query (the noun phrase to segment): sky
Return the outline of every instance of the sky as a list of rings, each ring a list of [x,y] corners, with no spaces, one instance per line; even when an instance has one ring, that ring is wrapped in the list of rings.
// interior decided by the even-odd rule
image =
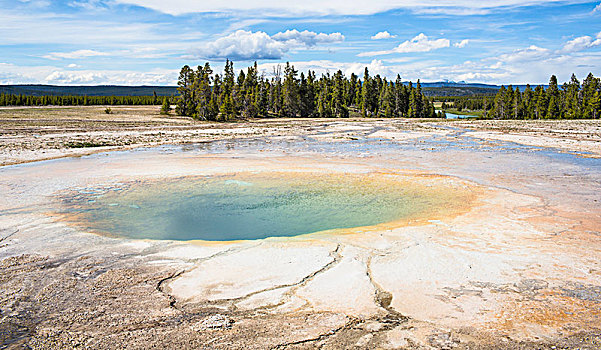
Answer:
[[[446,81],[497,84],[542,84],[548,82],[550,75],[556,74],[560,82],[567,81],[574,72],[581,81],[589,72],[601,77],[601,6],[600,2],[543,0],[341,0],[326,1],[238,0],[0,0],[0,84],[110,85],[175,85],[180,68],[186,64],[194,67],[209,62],[216,72],[222,72],[226,58],[234,61],[237,72],[257,61],[262,73],[269,77],[277,66],[289,61],[300,71],[314,70],[319,74],[341,70],[347,76],[354,73],[362,76],[365,66],[374,74],[394,79],[399,74],[404,81]]]

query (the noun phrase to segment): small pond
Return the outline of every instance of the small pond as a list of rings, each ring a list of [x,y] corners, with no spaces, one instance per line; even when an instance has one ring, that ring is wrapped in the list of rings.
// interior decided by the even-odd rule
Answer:
[[[371,174],[259,172],[208,176],[197,176],[121,183],[73,190],[61,197],[61,213],[66,219],[90,231],[112,236],[140,239],[196,240],[217,241],[250,240],[272,237],[294,236],[330,230],[367,227],[403,220],[431,217],[447,212],[456,203],[462,203],[462,192],[451,186],[431,186],[430,178],[422,181],[403,176],[380,174]]]

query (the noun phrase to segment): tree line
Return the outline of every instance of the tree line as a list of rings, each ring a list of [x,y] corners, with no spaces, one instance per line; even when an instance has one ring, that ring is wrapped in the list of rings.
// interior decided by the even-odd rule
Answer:
[[[69,95],[48,95],[38,96],[10,94],[0,93],[0,106],[48,106],[52,105],[57,106],[76,106],[99,105],[159,105],[163,102],[163,98],[157,97],[156,94],[152,96],[91,96]]]
[[[281,66],[275,67],[271,79],[260,74],[256,63],[235,75],[232,61],[226,60],[224,74],[215,74],[208,62],[194,70],[187,65],[181,69],[178,81],[178,91],[180,95],[177,101],[176,111],[178,115],[190,116],[202,120],[231,120],[236,118],[275,117],[343,117],[354,115],[368,117],[438,117],[433,104],[422,92],[419,80],[416,85],[403,83],[398,75],[395,81],[390,81],[377,75],[372,77],[366,67],[362,79],[353,73],[348,79],[339,69],[335,74],[326,73],[317,78],[315,72],[309,70],[306,75],[297,71],[292,64],[286,63],[282,71]]]
[[[180,96],[158,97],[155,92],[153,96],[129,96],[31,95],[0,93],[0,106],[46,106],[127,105],[162,105],[161,113],[169,114],[172,102],[176,104],[176,113],[203,120],[222,121],[239,118],[272,117],[347,117],[352,116],[375,117],[444,117],[444,113],[434,111],[433,99],[442,103],[443,111],[452,103],[452,108],[460,112],[485,111],[488,118],[501,119],[552,119],[601,118],[601,80],[590,73],[581,84],[574,74],[569,81],[560,86],[555,75],[551,76],[548,87],[527,85],[523,92],[511,85],[501,87],[495,95],[425,97],[419,79],[416,84],[402,82],[399,75],[393,82],[376,75],[372,77],[366,67],[362,79],[353,73],[348,78],[339,70],[334,74],[327,73],[317,77],[315,72],[300,73],[287,62],[283,69],[278,65],[270,78],[260,75],[256,63],[235,75],[232,61],[227,60],[223,74],[214,74],[208,62],[194,70],[186,65],[180,71],[177,90]]]
[[[435,97],[436,101],[442,102],[441,109],[445,110],[451,108],[461,111],[465,110],[468,111],[476,111],[480,110],[487,111],[492,107],[494,100],[494,94],[492,95],[486,95],[464,96],[455,96]]]
[[[533,90],[528,84],[522,93],[518,88],[514,89],[511,85],[501,87],[489,107],[487,117],[498,119],[591,119],[601,118],[601,81],[590,73],[581,84],[573,73],[569,82],[564,83],[560,88],[555,75],[551,76],[548,87],[538,86]]]

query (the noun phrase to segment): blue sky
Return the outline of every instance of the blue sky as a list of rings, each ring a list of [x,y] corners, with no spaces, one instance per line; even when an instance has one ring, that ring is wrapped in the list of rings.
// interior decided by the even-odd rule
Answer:
[[[581,79],[590,72],[601,77],[601,3],[585,1],[507,0],[419,0],[341,0],[327,1],[309,0],[290,2],[278,0],[203,0],[72,0],[60,1],[38,0],[0,0],[0,84],[36,83],[66,85],[118,84],[123,85],[175,85],[179,69],[185,64],[193,66],[209,61],[216,71],[221,71],[226,57],[234,60],[236,69],[244,68],[256,60],[264,74],[270,75],[275,65],[290,61],[300,70],[312,69],[320,73],[342,69],[345,74],[361,74],[366,66],[374,73],[393,78],[398,72],[404,80],[440,81],[445,80],[500,84],[546,83],[552,73],[562,81],[568,80],[573,71]]]

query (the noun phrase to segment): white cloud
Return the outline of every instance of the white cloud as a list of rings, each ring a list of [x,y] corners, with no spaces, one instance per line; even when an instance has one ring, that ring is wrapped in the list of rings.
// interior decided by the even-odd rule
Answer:
[[[594,13],[599,12],[601,12],[601,3],[599,3],[593,10],[592,12]]]
[[[550,74],[556,74],[561,82],[569,79],[572,72],[581,77],[585,76],[591,71],[601,68],[601,57],[598,53],[586,54],[581,53],[577,50],[570,51],[558,50],[552,50],[534,45],[502,54],[495,57],[490,57],[474,62],[468,61],[458,65],[448,66],[443,70],[433,69],[431,76],[446,76],[453,80],[463,80],[473,82],[484,82],[500,84],[516,83],[547,84]],[[563,45],[575,48],[582,47],[582,40],[572,40]],[[591,43],[595,41],[591,38],[584,43]]]
[[[525,63],[545,59],[551,57],[552,51],[548,49],[539,47],[531,44],[528,48],[515,50],[510,53],[500,55],[498,60],[502,62],[519,63]]]
[[[145,43],[155,45],[172,43],[181,47],[183,41],[197,40],[203,37],[202,33],[193,31],[179,32],[161,23],[154,23],[134,21],[126,23],[111,20],[110,16],[95,16],[94,19],[63,16],[50,13],[41,13],[32,11],[24,12],[13,10],[5,10],[3,7],[0,11],[0,37],[3,44],[14,44],[23,45],[30,44],[80,45],[86,47],[104,47],[108,45],[128,47]],[[47,35],[39,35],[43,32]]]
[[[313,14],[324,15],[365,15],[379,13],[395,9],[407,9],[420,12],[424,9],[446,13],[453,11],[462,11],[466,14],[481,13],[487,13],[496,8],[507,7],[517,7],[560,2],[562,0],[491,0],[487,1],[475,0],[405,0],[401,1],[381,0],[333,0],[325,2],[321,0],[290,1],[272,0],[257,0],[253,1],[243,0],[217,1],[195,0],[115,0],[120,3],[137,5],[173,15],[179,15],[188,13],[231,12],[249,12],[260,13],[264,15],[309,15]],[[571,3],[585,3],[589,0],[572,0]]]
[[[96,51],[94,50],[84,49],[70,52],[53,52],[43,56],[45,58],[53,60],[66,59],[78,59],[90,57],[101,56],[108,56],[110,53]]]
[[[223,59],[227,58],[234,60],[273,59],[280,59],[289,49],[283,42],[274,40],[269,35],[264,32],[255,32],[239,30],[238,31],[209,43],[195,52],[194,56],[206,59]]]
[[[55,70],[37,82],[42,82],[47,84],[66,85],[102,85],[106,84],[117,85],[175,85],[177,82],[177,70],[157,70],[149,72],[125,71],[109,71],[91,70],[81,71]]]
[[[596,39],[590,36],[581,36],[569,41],[563,46],[562,51],[565,52],[576,52],[584,50],[593,47],[601,45],[601,31],[596,35]]]
[[[96,10],[104,8],[105,4],[99,0],[77,0],[69,3],[68,5],[72,7],[79,8],[91,11],[96,11]]]
[[[460,7],[451,7],[448,6],[444,7],[428,7],[412,9],[414,13],[427,15],[450,16],[461,16],[480,15],[484,15],[489,14],[494,6],[490,8]]]
[[[575,47],[574,39],[566,42],[558,44],[559,49],[550,49],[533,45],[513,50],[492,54],[486,58],[455,64],[451,64],[435,60],[429,60],[421,54],[394,56],[384,56],[389,59],[370,59],[366,62],[340,62],[324,60],[293,62],[297,69],[305,72],[309,69],[314,70],[319,74],[327,72],[333,73],[340,69],[348,76],[352,73],[362,76],[364,67],[368,67],[372,75],[379,74],[393,80],[399,73],[404,80],[440,81],[447,80],[501,84],[518,83],[547,84],[550,74],[557,74],[559,81],[569,80],[572,71],[579,77],[585,77],[590,71],[596,72],[601,70],[601,53],[597,50],[587,50],[566,52],[561,48],[569,44]],[[0,64],[0,84],[36,83],[57,84],[76,84],[93,85],[106,84],[129,85],[172,85],[176,84],[180,63],[174,63],[175,69],[157,69],[146,71],[145,65],[140,67],[140,71],[103,69],[89,70],[78,66],[66,65],[73,62],[50,61],[58,66],[18,66],[4,58]],[[285,32],[279,37],[281,41],[275,40],[276,35],[271,36],[262,32],[242,32],[240,36],[260,37],[267,43],[274,46],[277,55],[283,55],[297,48],[310,48],[314,41],[297,39],[301,37],[294,31]],[[144,45],[122,50],[109,51],[111,55],[122,57],[129,55],[153,55],[158,52],[156,48]],[[275,63],[263,63],[259,65],[269,76]],[[601,38],[601,33],[589,35],[591,37],[583,42],[588,45]],[[234,40],[233,45],[235,53],[241,47],[247,47]],[[228,45],[214,47],[221,50]],[[220,66],[218,62],[211,62],[213,66]],[[308,37],[319,37],[316,32]],[[252,44],[249,51],[254,51]],[[255,45],[260,48],[266,45]]]
[[[359,57],[384,55],[396,53],[403,53],[426,52],[442,48],[450,47],[450,41],[447,39],[438,39],[432,40],[428,38],[425,34],[421,33],[410,40],[405,41],[395,48],[391,50],[378,51],[366,52],[358,54]]]
[[[371,74],[378,74],[393,80],[399,73],[404,80],[440,81],[444,80],[459,81],[465,81],[473,83],[508,84],[547,84],[550,74],[557,74],[559,81],[566,81],[570,79],[570,75],[574,73],[579,77],[585,77],[589,72],[601,69],[601,53],[595,52],[576,52],[566,53],[532,45],[531,46],[478,60],[449,65],[439,61],[426,61],[422,59],[410,59],[406,57],[382,60],[375,59],[368,63],[347,63],[343,62],[321,61],[294,62],[295,67],[303,72],[308,69],[315,70],[318,74],[328,72],[332,73],[340,69],[348,76],[352,73],[362,76],[364,67],[368,67]],[[268,68],[275,64],[259,65]],[[268,74],[271,69],[265,70]],[[597,38],[601,37],[598,33]]]
[[[404,63],[419,60],[421,59],[417,57],[405,57],[386,58],[382,60],[389,63]]]
[[[23,66],[11,64],[0,64],[0,84],[45,84],[68,85],[78,84],[83,85],[169,85],[176,85],[179,72],[179,69],[167,69],[157,68],[144,71],[122,70],[75,70],[54,66]]]
[[[106,80],[106,76],[102,73],[98,72],[76,73],[70,72],[55,71],[48,75],[45,79],[46,82],[57,84],[89,84],[94,83],[100,81]]]
[[[459,48],[463,48],[469,44],[469,39],[463,39],[463,40],[454,44],[455,47]]]
[[[334,43],[344,41],[344,36],[339,33],[324,34],[306,31],[300,32],[297,30],[289,30],[270,36],[266,33],[261,31],[256,32],[240,30],[233,33],[215,40],[206,44],[192,53],[192,57],[197,57],[211,60],[212,59],[219,60],[227,58],[234,60],[244,61],[266,59],[281,59],[286,53],[292,49],[307,47],[312,47],[318,44],[325,43]]]
[[[20,2],[28,5],[33,8],[43,8],[48,7],[51,3],[50,1],[46,0],[19,0]]]
[[[80,68],[81,66],[74,63],[72,63],[68,65],[67,64],[67,68]]]
[[[130,49],[122,50],[117,50],[109,52],[103,52],[92,50],[80,50],[69,52],[55,52],[42,56],[44,58],[53,60],[70,59],[86,59],[91,57],[106,56],[114,56],[138,59],[148,59],[165,58],[168,53],[155,47],[139,46],[139,48],[132,44]],[[167,44],[166,48],[170,46]]]
[[[344,41],[345,38],[340,32],[328,34],[324,33],[317,33],[305,30],[301,32],[295,29],[278,33],[272,36],[273,40],[285,42],[286,44],[298,46],[303,45],[311,47],[317,44],[326,43],[335,43]]]
[[[372,75],[378,74],[389,79],[395,79],[398,73],[405,80],[415,81],[419,78],[423,81],[441,81],[446,79],[454,81],[462,81],[498,84],[523,83],[539,84],[548,82],[550,74],[556,73],[560,81],[567,81],[573,71],[578,77],[585,77],[589,72],[601,69],[601,54],[583,52],[563,54],[535,46],[513,51],[497,56],[493,56],[475,61],[467,61],[459,64],[449,65],[437,60],[424,60],[418,57],[384,60],[374,59],[369,62],[340,62],[325,60],[291,62],[299,70],[305,72],[310,69],[316,71],[318,75],[327,72],[333,73],[340,69],[348,76],[352,73],[362,76],[366,66]],[[16,65],[8,63],[0,63],[0,84],[38,83],[53,84],[73,84],[94,85],[105,84],[128,85],[176,85],[179,69],[170,70],[156,69],[145,72],[120,70],[72,70],[50,66],[37,67]],[[258,68],[268,76],[272,73],[273,67],[280,63],[261,63]]]
[[[372,40],[378,40],[394,38],[396,37],[396,35],[392,35],[387,31],[382,31],[384,32],[379,32],[371,37]]]
[[[404,42],[399,45],[394,51],[399,53],[420,52],[426,52],[450,46],[450,41],[447,39],[442,39],[430,40],[425,34],[421,33],[419,35],[410,40]]]

